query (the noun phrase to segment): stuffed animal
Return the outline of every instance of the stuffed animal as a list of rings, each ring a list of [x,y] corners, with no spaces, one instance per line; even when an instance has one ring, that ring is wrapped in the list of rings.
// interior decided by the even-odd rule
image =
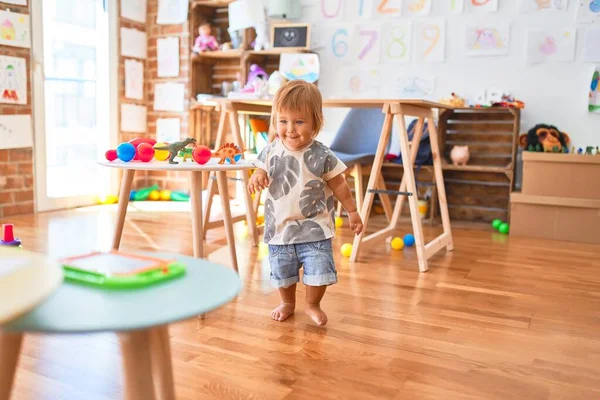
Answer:
[[[544,124],[537,124],[526,133],[521,134],[519,138],[519,145],[530,151],[552,152],[567,153],[570,145],[570,138],[568,134],[559,130],[558,128],[552,125]]]
[[[199,35],[196,39],[192,50],[197,53],[200,53],[209,50],[219,50],[219,45],[215,37],[211,35],[211,27],[209,23],[205,23],[200,25],[199,30],[198,28]]]
[[[442,99],[441,98],[440,103],[445,104],[447,104],[453,107],[465,107],[466,101],[465,103],[465,99],[462,98],[454,93],[451,93],[451,97],[449,98]]]
[[[468,146],[460,146],[458,145],[453,147],[450,153],[450,157],[452,161],[454,166],[461,165],[466,165],[470,158],[470,154]]]

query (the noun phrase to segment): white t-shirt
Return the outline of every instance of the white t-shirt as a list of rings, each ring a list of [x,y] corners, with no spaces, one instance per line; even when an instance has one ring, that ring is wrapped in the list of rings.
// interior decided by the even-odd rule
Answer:
[[[261,151],[254,165],[267,172],[270,181],[265,201],[265,219],[264,242],[272,245],[295,244],[324,240],[335,236],[334,205],[334,195],[326,182],[345,171],[347,167],[329,148],[317,141],[301,150],[295,151],[287,149],[280,140],[276,139]]]

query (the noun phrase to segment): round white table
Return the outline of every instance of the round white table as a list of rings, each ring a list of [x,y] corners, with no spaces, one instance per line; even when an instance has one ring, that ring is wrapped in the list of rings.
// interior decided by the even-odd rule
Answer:
[[[189,161],[185,162],[181,161],[177,164],[171,164],[167,161],[161,161],[153,160],[149,162],[134,161],[124,162],[118,159],[112,162],[104,161],[98,164],[108,167],[123,169],[123,174],[119,196],[117,224],[114,235],[112,248],[118,250],[120,243],[135,171],[186,171],[190,173],[190,196],[192,219],[193,249],[194,257],[204,258],[203,245],[204,233],[202,211],[202,195],[203,187],[202,172],[215,172],[223,210],[223,217],[226,236],[230,251],[233,268],[238,271],[237,259],[235,245],[232,216],[230,207],[226,173],[233,171],[245,171],[256,168],[252,162],[242,159],[234,164],[219,164],[217,158],[211,158],[207,163],[202,165]],[[244,189],[244,194],[246,210],[246,219],[254,245],[258,246],[258,233],[252,200],[248,191]],[[212,199],[209,196],[206,214],[208,214]],[[246,186],[248,182],[247,174],[243,174]]]

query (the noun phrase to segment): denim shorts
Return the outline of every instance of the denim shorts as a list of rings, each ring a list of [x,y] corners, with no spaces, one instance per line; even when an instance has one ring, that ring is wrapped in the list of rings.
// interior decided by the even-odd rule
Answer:
[[[283,288],[288,287],[293,284],[299,282],[299,271],[302,266],[304,268],[303,283],[309,286],[322,286],[331,285],[337,282],[337,272],[334,264],[331,239],[327,239],[322,241],[310,242],[298,244],[280,245],[269,245],[269,257],[271,272],[270,277],[272,285],[277,288]]]

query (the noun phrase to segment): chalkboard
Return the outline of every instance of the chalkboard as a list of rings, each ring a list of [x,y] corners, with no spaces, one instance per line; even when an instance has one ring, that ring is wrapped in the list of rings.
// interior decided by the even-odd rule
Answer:
[[[300,49],[308,49],[310,45],[310,24],[272,24],[271,41],[271,48]]]

